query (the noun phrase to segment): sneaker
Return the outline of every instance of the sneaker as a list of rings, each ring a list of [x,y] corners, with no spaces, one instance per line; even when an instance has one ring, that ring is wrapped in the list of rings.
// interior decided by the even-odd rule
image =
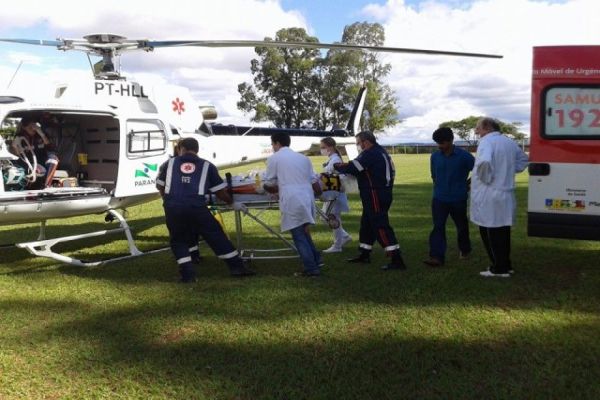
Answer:
[[[431,267],[440,267],[444,265],[444,263],[440,260],[434,257],[430,257],[429,259],[423,261],[423,263]]]
[[[342,252],[342,248],[334,245],[332,245],[332,246],[322,251],[324,253],[335,253]]]
[[[481,271],[479,274],[484,277],[493,277],[510,278],[510,273],[494,273],[489,270],[485,270],[487,271]]]
[[[296,277],[315,278],[317,278],[321,276],[320,272],[316,271],[310,271],[312,272],[305,271],[301,271],[303,272],[295,272],[294,275]]]
[[[370,263],[370,255],[367,255],[363,253],[361,253],[357,256],[352,258],[347,259],[346,261],[349,263]]]
[[[345,246],[347,244],[352,241],[352,237],[349,235],[347,236],[345,236],[342,240],[341,247]]]
[[[231,272],[231,276],[234,277],[247,277],[256,275],[256,272],[244,266],[238,269],[232,270]]]

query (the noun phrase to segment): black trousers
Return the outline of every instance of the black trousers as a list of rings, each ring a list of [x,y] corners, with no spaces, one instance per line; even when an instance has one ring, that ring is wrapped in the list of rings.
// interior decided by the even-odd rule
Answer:
[[[493,273],[508,273],[512,268],[510,257],[511,238],[511,226],[506,226],[493,228],[489,228],[480,226],[479,228],[481,237],[486,250],[491,262],[490,271]]]

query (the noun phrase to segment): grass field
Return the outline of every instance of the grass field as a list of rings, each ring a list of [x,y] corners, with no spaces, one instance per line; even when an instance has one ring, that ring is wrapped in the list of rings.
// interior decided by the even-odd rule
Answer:
[[[177,285],[177,271],[169,251],[89,269],[60,265],[47,259],[35,259],[19,248],[0,249],[0,399],[468,399],[600,399],[600,243],[530,238],[526,236],[526,174],[519,175],[519,216],[513,232],[513,262],[517,273],[509,280],[480,279],[478,272],[488,266],[476,229],[471,229],[475,252],[469,261],[459,261],[453,231],[449,230],[449,252],[445,268],[433,270],[423,266],[431,224],[429,206],[431,192],[427,155],[396,155],[397,178],[391,218],[409,267],[407,271],[380,272],[385,257],[377,248],[370,266],[345,264],[344,259],[356,251],[351,245],[342,254],[325,255],[324,277],[309,280],[291,276],[300,268],[299,260],[253,262],[259,276],[242,280],[229,278],[226,267],[203,247],[204,262],[197,285]],[[129,215],[140,249],[164,246],[168,239],[159,201],[130,209]],[[82,251],[72,244],[61,247],[67,254],[101,258],[126,251],[126,241],[91,240]],[[102,216],[50,222],[48,234],[71,234],[105,227]],[[36,226],[0,227],[0,244],[36,238]],[[248,243],[273,248],[274,240],[245,218]],[[352,212],[344,217],[344,226],[357,238],[360,205],[356,196],[351,196]],[[322,224],[313,229],[316,245],[323,249],[331,244],[331,232]],[[233,233],[232,214],[224,215],[229,232]],[[276,226],[279,218],[274,211],[265,218]],[[315,166],[324,160],[314,157]]]

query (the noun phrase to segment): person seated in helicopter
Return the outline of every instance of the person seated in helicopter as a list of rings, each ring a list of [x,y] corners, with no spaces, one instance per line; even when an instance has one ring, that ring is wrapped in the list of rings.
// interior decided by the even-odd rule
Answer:
[[[30,171],[33,177],[30,186],[41,187],[50,187],[59,162],[54,146],[35,119],[31,117],[23,117],[17,129],[15,138],[12,142],[11,148],[15,154],[22,158],[22,164],[30,164],[23,167],[27,168],[32,167],[36,164],[35,171]],[[43,177],[43,181],[37,182],[37,177]],[[36,161],[34,163],[34,155]]]

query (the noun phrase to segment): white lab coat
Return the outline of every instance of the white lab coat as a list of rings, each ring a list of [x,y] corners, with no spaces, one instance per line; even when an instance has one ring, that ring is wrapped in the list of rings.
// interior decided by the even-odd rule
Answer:
[[[314,224],[315,204],[314,195],[312,187],[312,183],[316,182],[316,175],[309,159],[305,156],[292,150],[288,147],[282,147],[267,160],[267,167],[265,177],[266,185],[278,185],[279,189],[279,205],[281,213],[281,231],[287,231],[307,223]]]
[[[491,132],[480,139],[473,171],[471,186],[470,217],[472,222],[480,226],[491,228],[513,225],[515,220],[516,204],[515,193],[515,174],[524,170],[528,163],[528,157],[514,141],[498,132]]]
[[[336,199],[330,211],[332,214],[338,215],[342,212],[348,212],[349,210],[348,199],[346,194],[342,192],[338,192],[337,196],[331,196],[325,193],[323,194],[322,198],[326,200],[331,200]],[[324,165],[324,172],[330,174],[337,173],[334,168],[334,164],[343,162],[340,156],[336,153],[332,153],[329,157],[328,161]],[[324,206],[324,211],[327,204],[327,202]]]

